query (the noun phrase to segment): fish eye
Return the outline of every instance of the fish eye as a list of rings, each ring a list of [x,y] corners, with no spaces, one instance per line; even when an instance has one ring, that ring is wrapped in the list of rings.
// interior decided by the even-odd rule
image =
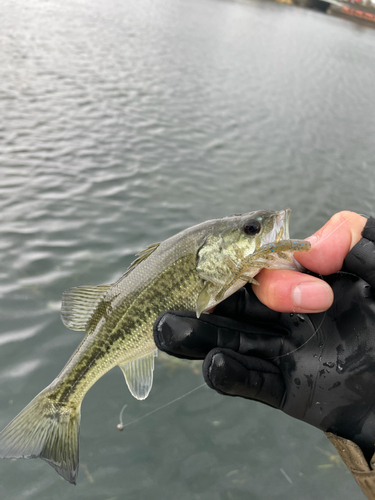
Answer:
[[[244,227],[244,232],[248,235],[252,236],[259,233],[261,229],[261,224],[259,220],[255,219],[250,219],[252,220],[247,221]]]

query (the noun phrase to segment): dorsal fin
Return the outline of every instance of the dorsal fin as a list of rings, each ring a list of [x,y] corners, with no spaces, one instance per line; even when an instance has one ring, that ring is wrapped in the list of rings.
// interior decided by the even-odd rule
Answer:
[[[90,320],[99,303],[112,284],[105,284],[107,285],[91,286],[86,286],[76,287],[65,290],[62,297],[61,314],[62,323],[70,329],[78,331],[85,331],[88,323]]]
[[[129,266],[127,270],[124,275],[125,276],[126,276],[139,264],[146,259],[157,249],[160,244],[161,243],[155,243],[150,245],[149,245],[142,251],[136,254],[136,258]]]

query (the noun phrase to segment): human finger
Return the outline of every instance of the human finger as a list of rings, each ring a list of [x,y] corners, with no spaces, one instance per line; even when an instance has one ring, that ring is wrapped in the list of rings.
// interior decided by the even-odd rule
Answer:
[[[327,275],[337,272],[342,268],[343,262],[346,256],[349,252],[358,242],[361,238],[361,234],[367,220],[366,218],[356,213],[348,211],[342,211],[334,215],[326,224],[310,237],[306,238],[311,244],[311,250],[307,252],[294,253],[295,258],[306,268],[318,274]]]
[[[334,297],[332,289],[325,281],[310,275],[288,270],[272,270],[264,269],[257,277],[258,285],[253,285],[253,291],[261,302],[276,311],[285,312],[315,313],[325,311],[332,305]]]

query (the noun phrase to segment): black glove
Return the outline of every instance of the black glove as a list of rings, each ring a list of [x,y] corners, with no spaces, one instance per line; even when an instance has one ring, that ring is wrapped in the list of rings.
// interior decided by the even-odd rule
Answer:
[[[251,286],[246,286],[217,306],[213,314],[205,314],[198,320],[193,313],[167,312],[160,316],[154,325],[154,336],[157,347],[175,356],[190,359],[204,359],[203,372],[206,383],[221,394],[242,397],[262,402],[279,409],[324,431],[328,431],[351,440],[359,445],[369,461],[374,452],[375,434],[375,290],[358,276],[371,276],[368,280],[375,287],[375,228],[374,219],[370,219],[363,233],[364,238],[349,253],[344,266],[345,271],[323,278],[333,289],[335,298],[332,306],[326,313],[312,314],[300,314],[278,313],[261,304],[252,291]],[[363,247],[368,260],[366,264],[363,258]],[[348,272],[354,266],[357,275]]]

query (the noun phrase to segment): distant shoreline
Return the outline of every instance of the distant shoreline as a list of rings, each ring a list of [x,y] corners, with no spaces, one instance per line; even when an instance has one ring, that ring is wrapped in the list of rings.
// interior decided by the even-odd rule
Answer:
[[[352,0],[351,2],[347,1],[331,0],[326,1],[322,0],[276,0],[277,2],[291,5],[295,5],[322,11],[328,14],[334,15],[366,23],[375,27],[375,2],[363,0]]]

